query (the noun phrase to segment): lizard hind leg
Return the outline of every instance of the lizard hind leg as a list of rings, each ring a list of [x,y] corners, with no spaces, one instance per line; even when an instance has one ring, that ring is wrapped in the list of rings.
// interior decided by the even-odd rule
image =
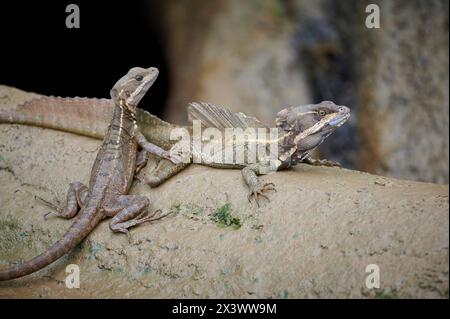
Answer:
[[[62,218],[69,219],[73,218],[78,213],[80,208],[84,206],[85,200],[88,193],[88,189],[85,185],[80,182],[74,182],[69,185],[69,191],[68,189],[65,205],[61,205],[60,201],[58,199],[54,200],[58,203],[55,204],[37,196],[35,197],[38,199],[45,205],[54,210],[43,215],[46,220],[49,215],[55,215]]]
[[[128,229],[135,226],[160,219],[167,215],[161,215],[161,210],[158,210],[150,214],[147,214],[147,209],[149,205],[149,200],[147,197],[139,195],[121,195],[103,208],[107,216],[112,218],[110,222],[110,229],[114,232],[121,232],[126,234],[130,243],[132,242],[131,234]]]
[[[170,178],[185,168],[190,164],[184,163],[174,164],[167,160],[161,160],[155,170],[151,172],[151,174],[147,177],[146,181],[149,186],[153,188],[163,183]]]
[[[259,208],[259,197],[262,197],[270,201],[267,195],[264,194],[264,192],[272,190],[276,192],[275,184],[270,182],[262,184],[257,175],[262,174],[259,166],[257,164],[253,165],[249,165],[242,169],[242,174],[246,183],[250,189],[250,193],[247,197],[250,203],[253,196],[257,205]]]

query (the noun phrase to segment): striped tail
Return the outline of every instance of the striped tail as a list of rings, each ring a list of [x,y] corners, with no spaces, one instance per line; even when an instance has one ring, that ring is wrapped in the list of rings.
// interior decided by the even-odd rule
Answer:
[[[5,108],[0,109],[0,123],[22,124],[54,129],[91,137],[99,139],[103,139],[114,110],[114,106],[111,101],[106,99],[84,98],[78,98],[47,97],[43,96],[28,101],[13,108]]]
[[[0,281],[5,281],[25,276],[41,269],[52,263],[75,247],[94,229],[101,219],[101,216],[90,214],[81,214],[83,212],[80,212],[81,216],[79,218],[69,229],[60,240],[55,243],[45,252],[20,265],[3,270],[0,270]]]

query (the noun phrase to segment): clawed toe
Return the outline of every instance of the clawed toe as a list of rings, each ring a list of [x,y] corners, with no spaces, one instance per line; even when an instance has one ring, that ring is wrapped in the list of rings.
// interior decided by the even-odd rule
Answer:
[[[47,212],[47,213],[43,215],[45,221],[46,220],[47,220],[49,215],[57,215],[57,212],[51,211],[52,212]]]
[[[338,167],[342,167],[342,165],[338,162],[332,162],[333,165],[331,166]]]
[[[182,163],[183,159],[182,157],[182,153],[181,153],[174,151],[166,151],[168,152],[164,152],[162,157],[170,161],[174,164],[178,164]]]
[[[58,204],[53,204],[53,203],[46,200],[38,196],[35,196],[35,200],[36,199],[42,202],[45,206],[49,207],[55,211],[52,211],[48,212],[43,216],[45,221],[46,220],[47,220],[50,214],[51,215],[60,216],[62,209],[60,208],[60,204],[58,199],[56,197],[55,201]]]
[[[159,218],[155,217],[156,215],[161,213],[161,210],[157,209],[159,210],[157,210],[151,214],[148,214],[148,212],[146,212],[140,215],[136,220],[137,224],[141,224],[146,222],[150,222],[155,220]]]
[[[270,203],[270,200],[268,196],[263,193],[263,192],[271,190],[273,190],[276,192],[275,184],[271,182],[270,182],[262,185],[262,186],[255,190],[252,190],[248,196],[248,199],[250,203],[251,201],[251,197],[253,196],[258,207],[260,207],[259,200],[258,196],[267,199]]]
[[[146,211],[143,212],[133,219],[121,224],[120,226],[111,226],[112,230],[116,232],[121,232],[127,235],[129,242],[132,243],[132,237],[129,228],[145,223],[149,222],[153,222],[157,220],[161,219],[171,214],[173,212],[170,212],[166,214],[161,214],[162,212],[161,210],[157,210],[150,214]]]
[[[275,187],[275,184],[271,182],[268,183],[265,183],[263,186],[262,192],[263,191],[270,190],[274,190],[276,193],[277,191]]]
[[[341,164],[337,162],[332,161],[324,159],[325,160],[320,160],[318,165],[320,166],[333,167],[341,167]]]
[[[127,238],[129,242],[129,244],[132,244],[133,242],[132,236],[129,230],[128,229],[124,229],[123,231],[127,236]]]
[[[143,218],[144,221],[141,222],[153,222],[164,218],[172,214],[174,212],[172,211],[171,211],[165,214],[162,214],[162,210],[158,209],[150,215]]]
[[[53,209],[58,212],[60,212],[61,211],[60,204],[59,200],[56,197],[54,201],[58,204],[53,204],[53,203],[46,200],[38,196],[35,196],[35,199],[41,201],[44,205],[49,207]]]
[[[337,162],[326,160],[325,160],[323,165],[325,166],[332,167],[341,167],[341,164]]]

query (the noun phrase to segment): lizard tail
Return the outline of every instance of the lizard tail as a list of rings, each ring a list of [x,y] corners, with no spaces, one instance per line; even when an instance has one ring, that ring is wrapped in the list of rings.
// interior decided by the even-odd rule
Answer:
[[[95,227],[100,222],[101,217],[88,214],[81,214],[78,220],[74,223],[72,225],[62,238],[56,242],[45,252],[22,264],[17,266],[2,270],[0,270],[0,281],[5,281],[25,276],[39,270],[52,263],[58,259],[80,243]]]

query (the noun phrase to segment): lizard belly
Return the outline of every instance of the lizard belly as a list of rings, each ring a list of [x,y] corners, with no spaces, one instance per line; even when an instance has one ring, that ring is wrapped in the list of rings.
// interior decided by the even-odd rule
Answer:
[[[93,169],[96,173],[90,181],[89,188],[91,192],[95,189],[100,193],[111,195],[119,195],[126,194],[131,186],[134,177],[136,157],[137,145],[132,139],[121,145],[118,149],[114,147],[108,146],[104,148],[105,150],[102,157],[97,159]]]

